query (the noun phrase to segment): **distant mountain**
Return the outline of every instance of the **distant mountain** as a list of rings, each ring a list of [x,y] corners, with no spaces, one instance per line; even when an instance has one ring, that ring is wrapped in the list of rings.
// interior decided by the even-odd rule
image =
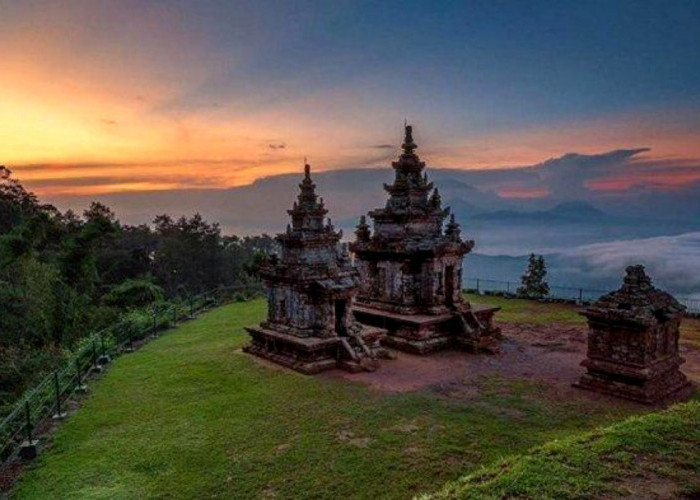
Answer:
[[[471,203],[459,198],[454,198],[446,202],[444,206],[448,206],[458,219],[461,220],[479,214],[483,212],[483,210]]]
[[[545,223],[570,221],[587,222],[601,222],[607,219],[613,219],[613,217],[598,209],[586,202],[580,201],[562,202],[549,210],[527,211],[501,210],[490,212],[483,212],[475,215],[475,219],[482,221],[505,222],[518,222]]]
[[[558,204],[552,208],[543,212],[552,216],[561,218],[578,219],[588,219],[592,220],[605,218],[610,216],[606,213],[598,209],[589,203],[584,201],[576,200],[578,201],[573,201],[563,202]]]
[[[532,252],[545,253],[598,242],[678,234],[700,230],[700,219],[656,220],[664,214],[638,213],[633,207],[623,210],[607,205],[602,201],[568,201],[560,199],[515,199],[501,198],[495,189],[503,178],[527,182],[532,173],[523,168],[510,171],[465,171],[431,168],[427,174],[439,189],[445,206],[449,206],[463,227],[465,236],[476,240],[476,251],[483,254],[522,255]],[[288,222],[287,210],[296,198],[301,177],[300,172],[263,178],[249,185],[226,189],[197,189],[174,191],[120,193],[48,199],[62,209],[72,208],[80,212],[94,200],[103,202],[113,208],[121,220],[129,224],[150,223],[157,214],[167,213],[176,216],[198,212],[209,220],[219,222],[225,233],[242,235],[280,232]],[[312,176],[336,226],[344,230],[346,238],[351,238],[359,217],[371,210],[385,205],[387,196],[382,186],[394,177],[394,169],[388,167],[312,172]],[[693,205],[688,199],[681,198],[689,206]]]

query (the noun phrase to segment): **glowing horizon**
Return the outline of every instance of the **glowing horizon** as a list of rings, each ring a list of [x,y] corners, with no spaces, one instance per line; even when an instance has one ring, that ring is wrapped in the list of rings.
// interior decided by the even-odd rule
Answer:
[[[0,161],[40,196],[104,194],[115,192],[236,187],[263,177],[300,171],[303,156],[309,158],[316,171],[389,165],[400,144],[402,122],[406,116],[415,125],[422,158],[435,168],[495,169],[531,166],[568,153],[598,154],[622,148],[650,148],[636,160],[641,169],[627,169],[618,176],[591,181],[590,188],[607,192],[624,191],[641,180],[668,190],[700,181],[700,100],[697,91],[684,91],[700,81],[696,69],[685,68],[682,90],[647,75],[647,88],[631,87],[640,96],[622,106],[611,106],[608,85],[586,72],[587,84],[596,83],[598,95],[576,82],[578,67],[552,53],[549,62],[556,67],[557,90],[567,89],[571,96],[547,95],[529,80],[539,76],[528,69],[529,50],[541,50],[543,59],[550,50],[540,39],[522,53],[502,40],[491,40],[495,33],[456,33],[438,43],[445,53],[482,69],[476,79],[471,72],[447,65],[428,82],[423,73],[410,74],[414,58],[403,55],[406,44],[421,56],[423,71],[440,67],[440,60],[403,32],[396,41],[369,37],[370,27],[352,36],[357,26],[342,16],[366,15],[350,5],[334,9],[311,3],[301,15],[287,5],[274,12],[255,3],[204,8],[133,2],[94,4],[74,0],[48,5],[0,3],[0,48],[2,67],[0,84]],[[279,34],[291,15],[313,20]],[[488,47],[484,54],[454,44],[468,35],[472,44]],[[373,49],[398,59],[387,67],[369,55]],[[378,9],[374,23],[382,27],[397,11]],[[674,165],[646,173],[642,163],[669,161]],[[669,53],[660,51],[655,57],[658,72],[663,73]],[[514,188],[503,196],[531,197],[535,191]],[[345,45],[355,36],[367,36],[356,50]],[[578,35],[564,42],[583,53]],[[503,51],[516,58],[508,64],[498,62]],[[625,86],[640,80],[633,67]],[[492,15],[473,6],[467,15]],[[633,35],[622,34],[619,44],[625,48]],[[595,106],[576,105],[577,98],[596,102]],[[497,15],[519,17],[517,9]],[[662,26],[654,36],[669,38]],[[328,22],[336,31],[325,34]],[[545,73],[538,85],[548,85]],[[314,40],[327,37],[325,46]],[[218,18],[225,16],[233,28]],[[567,81],[564,70],[573,72]]]

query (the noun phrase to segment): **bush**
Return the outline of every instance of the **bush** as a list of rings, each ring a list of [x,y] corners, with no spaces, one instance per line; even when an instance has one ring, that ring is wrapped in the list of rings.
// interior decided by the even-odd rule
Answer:
[[[117,286],[104,296],[103,301],[105,304],[125,309],[147,306],[156,302],[162,301],[164,297],[164,292],[161,287],[146,279],[128,279]]]

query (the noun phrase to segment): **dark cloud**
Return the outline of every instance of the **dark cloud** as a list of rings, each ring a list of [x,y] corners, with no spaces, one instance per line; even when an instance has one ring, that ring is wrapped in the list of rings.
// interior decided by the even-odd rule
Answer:
[[[268,148],[275,151],[280,150],[286,149],[286,143],[282,143],[284,142],[280,143],[270,143],[268,144]]]
[[[567,199],[576,198],[586,194],[590,190],[586,184],[587,181],[615,173],[626,163],[635,156],[649,151],[649,148],[638,148],[636,149],[620,149],[601,154],[589,155],[570,153],[558,158],[554,158],[533,166],[542,187],[547,188],[552,197],[560,199]]]
[[[390,150],[396,149],[396,146],[391,144],[379,144],[370,146],[372,149],[392,149]]]
[[[119,123],[115,120],[111,119],[102,119],[100,120],[102,124],[110,126],[114,126],[118,124]]]

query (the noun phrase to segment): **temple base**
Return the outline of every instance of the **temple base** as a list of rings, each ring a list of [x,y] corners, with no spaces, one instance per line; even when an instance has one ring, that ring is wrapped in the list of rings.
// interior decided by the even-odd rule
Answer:
[[[690,396],[694,390],[688,378],[677,368],[685,361],[679,357],[675,357],[656,363],[647,369],[617,365],[613,363],[594,359],[584,360],[581,364],[589,369],[578,382],[573,384],[574,387],[601,393],[650,405],[656,405],[684,399]]]
[[[325,338],[313,337],[299,337],[258,326],[246,328],[251,337],[251,343],[243,348],[243,351],[305,374],[314,374],[331,369],[338,368],[353,372],[376,370],[379,366],[378,358],[384,358],[389,356],[378,342],[385,333],[381,328],[364,327],[354,336],[342,336]]]
[[[461,348],[471,352],[499,352],[500,329],[493,325],[493,317],[500,307],[476,306],[470,307],[458,306],[452,311],[434,315],[404,314],[388,311],[364,305],[354,305],[353,312],[356,320],[366,325],[386,329],[388,333],[382,340],[382,344],[396,349],[421,355],[452,347]]]

